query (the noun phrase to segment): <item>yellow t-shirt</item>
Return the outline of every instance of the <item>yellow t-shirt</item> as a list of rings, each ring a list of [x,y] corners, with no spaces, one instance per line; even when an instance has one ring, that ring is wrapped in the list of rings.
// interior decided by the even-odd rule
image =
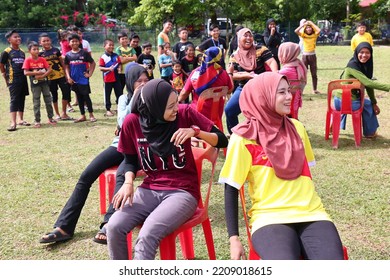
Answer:
[[[270,224],[293,223],[323,220],[330,220],[318,195],[315,190],[310,171],[309,166],[315,164],[314,156],[307,133],[303,125],[298,120],[292,120],[303,142],[305,151],[306,158],[301,177],[294,180],[287,180],[281,179],[276,176],[272,165],[265,154],[262,147],[252,140],[246,139],[233,133],[230,139],[225,162],[220,174],[219,183],[226,183],[238,189],[240,189],[247,180],[249,184],[248,192],[252,203],[252,207],[248,213],[253,232],[262,227]]]
[[[303,39],[303,53],[314,53],[315,51],[317,39],[319,35],[319,33],[315,33],[315,32],[309,35],[305,33],[302,31],[299,36]]]
[[[352,51],[354,51],[358,45],[362,42],[367,42],[372,46],[374,45],[372,37],[370,33],[366,32],[362,35],[358,34],[358,33],[353,36],[351,40],[351,47]]]

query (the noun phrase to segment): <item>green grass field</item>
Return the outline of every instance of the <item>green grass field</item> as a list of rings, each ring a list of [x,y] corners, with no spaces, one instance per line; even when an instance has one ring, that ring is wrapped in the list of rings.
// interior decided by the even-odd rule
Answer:
[[[0,204],[2,208],[0,232],[0,259],[5,260],[94,259],[108,259],[107,247],[95,243],[91,240],[95,234],[102,219],[99,213],[99,203],[97,182],[92,188],[78,224],[74,238],[69,242],[47,246],[38,243],[39,237],[51,229],[58,215],[71,193],[80,174],[88,163],[99,153],[109,146],[114,136],[116,119],[104,117],[103,90],[102,76],[97,69],[91,80],[93,105],[95,110],[96,123],[85,122],[77,124],[61,121],[54,128],[44,124],[39,130],[29,127],[22,127],[11,133],[6,130],[9,124],[9,93],[2,79],[0,83]],[[303,107],[300,112],[300,119],[307,128],[316,157],[317,165],[312,170],[313,179],[324,204],[338,228],[343,242],[348,249],[350,259],[359,260],[381,260],[390,259],[389,212],[390,192],[390,93],[375,91],[381,110],[379,136],[376,140],[363,140],[360,149],[355,148],[351,121],[349,117],[346,131],[341,131],[338,150],[331,149],[331,141],[324,141],[324,133],[326,106],[326,88],[329,81],[338,78],[352,53],[348,46],[319,46],[317,53],[320,96],[311,94],[311,79],[310,75],[304,96]],[[229,246],[224,217],[223,188],[214,183],[209,212],[211,216],[217,259],[230,259]],[[381,82],[390,83],[390,71],[388,67],[389,47],[374,47],[375,77]],[[208,259],[201,227],[194,230],[197,259]],[[33,122],[32,98],[30,94],[26,101],[25,120]],[[92,45],[95,61],[102,53],[102,47]],[[222,152],[218,161],[215,182],[224,160]],[[241,239],[246,243],[245,229],[241,226]],[[46,113],[42,104],[41,113],[44,117]],[[75,118],[79,116],[77,112],[69,114]],[[182,258],[179,249],[177,258]]]

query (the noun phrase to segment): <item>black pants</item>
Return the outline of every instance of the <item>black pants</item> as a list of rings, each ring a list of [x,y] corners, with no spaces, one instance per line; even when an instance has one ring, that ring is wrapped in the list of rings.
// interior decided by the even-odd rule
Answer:
[[[252,242],[255,250],[262,259],[267,260],[297,260],[301,258],[315,260],[344,260],[342,244],[339,235],[335,226],[331,221],[316,221],[312,222],[285,224],[276,224],[265,226],[255,231],[252,236]]]
[[[107,82],[104,84],[105,98],[104,100],[106,109],[108,111],[110,111],[112,105],[110,97],[111,95],[112,89],[114,89],[115,97],[115,103],[118,104],[118,100],[120,96],[121,96],[123,92],[122,87],[120,81],[115,81],[117,82]]]
[[[124,157],[115,147],[110,146],[96,157],[92,161],[86,168],[81,175],[70,198],[68,200],[57,220],[54,227],[59,227],[69,234],[73,235],[77,223],[92,185],[98,178],[101,173],[108,168],[118,166],[123,161]],[[114,212],[112,206],[110,206],[104,218],[107,222]]]

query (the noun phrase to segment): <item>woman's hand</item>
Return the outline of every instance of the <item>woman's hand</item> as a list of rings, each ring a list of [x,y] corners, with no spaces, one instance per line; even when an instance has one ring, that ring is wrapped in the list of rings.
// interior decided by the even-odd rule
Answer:
[[[234,260],[240,260],[240,259],[244,260],[248,259],[246,257],[245,251],[240,241],[238,236],[231,236],[229,240],[230,242],[230,249],[231,259]]]
[[[373,108],[375,115],[381,114],[380,113],[380,109],[376,103],[375,105],[374,103]]]
[[[190,138],[195,136],[195,130],[191,128],[179,128],[173,135],[170,141],[170,142],[174,142],[174,145],[177,146],[184,143],[187,139],[191,139]]]
[[[114,209],[122,209],[126,202],[127,199],[131,207],[133,201],[134,191],[133,182],[126,182],[125,180],[125,182],[117,193],[114,195],[113,200],[113,205]]]

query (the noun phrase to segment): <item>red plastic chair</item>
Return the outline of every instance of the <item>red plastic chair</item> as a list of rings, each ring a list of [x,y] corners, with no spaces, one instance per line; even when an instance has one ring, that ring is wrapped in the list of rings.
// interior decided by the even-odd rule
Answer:
[[[105,170],[104,172],[100,174],[99,179],[99,187],[100,209],[100,214],[102,215],[106,214],[107,205],[107,201],[106,197],[108,192],[108,202],[110,203],[112,200],[115,188],[116,180],[116,174],[118,166],[114,166]],[[140,177],[145,175],[143,171],[141,170],[137,172],[137,177]]]
[[[361,142],[362,136],[362,114],[364,103],[364,85],[355,79],[345,79],[343,80],[336,80],[329,82],[328,87],[327,106],[327,110],[325,130],[325,140],[329,140],[330,130],[332,127],[332,144],[333,148],[338,148],[338,142],[340,130],[341,114],[348,114],[352,115],[352,121],[354,133],[355,143],[356,147],[359,147]],[[352,99],[351,97],[352,93],[352,89],[356,89],[360,91],[360,100],[361,102],[359,110],[352,111]],[[341,106],[341,110],[337,111],[334,107],[333,102],[333,97],[332,95],[334,90],[342,90]]]
[[[246,209],[246,205],[245,190],[244,186],[242,186],[239,192],[241,203],[243,214],[244,219],[246,228],[249,251],[249,254],[248,259],[251,260],[259,260],[261,259],[254,249],[251,240],[251,230]],[[348,260],[349,259],[347,249],[345,246],[343,246],[344,260]]]
[[[197,102],[197,110],[198,112],[202,112],[205,101],[211,99],[213,100],[212,109],[211,107],[211,112],[207,112],[208,115],[210,120],[213,121],[216,126],[223,132],[223,129],[222,118],[220,117],[223,113],[223,111],[221,115],[220,108],[220,102],[221,98],[225,103],[225,99],[228,92],[228,87],[226,86],[222,86],[218,87],[213,87],[205,90],[201,93]]]
[[[197,102],[197,111],[202,113],[204,103],[208,100],[212,99],[213,103],[212,102],[211,112],[206,112],[209,118],[218,128],[222,132],[224,132],[223,124],[222,122],[223,108],[220,104],[221,100],[225,102],[227,96],[228,90],[228,86],[221,86],[219,87],[214,87],[204,90],[200,95]],[[224,154],[226,157],[226,148],[223,148]],[[221,106],[222,108],[222,112],[220,112]]]
[[[100,206],[100,212],[103,216],[106,212],[106,201],[107,199],[106,196],[108,192],[108,202],[110,203],[112,200],[115,188],[116,180],[116,176],[117,166],[105,170],[99,177]],[[194,253],[193,244],[186,242],[187,239],[192,241],[192,228],[186,231],[186,238],[183,237],[184,233],[179,234],[179,236],[182,248],[182,252],[185,259],[194,259]],[[129,255],[129,259],[132,259],[131,251],[132,253],[132,231],[127,236],[128,247]],[[141,170],[137,172],[137,179],[145,176],[145,173]],[[190,245],[185,245],[188,243]]]
[[[210,260],[215,260],[216,257],[212,232],[210,220],[208,214],[208,208],[215,167],[218,156],[218,149],[217,149],[206,144],[206,148],[202,147],[192,147],[192,151],[196,165],[198,175],[199,187],[200,189],[202,185],[202,171],[203,161],[206,160],[211,163],[211,172],[205,197],[200,199],[198,206],[193,216],[176,230],[164,238],[160,243],[160,260],[176,260],[176,238],[179,234],[183,257],[186,259],[194,259],[194,249],[192,232],[192,228],[200,224],[202,225]],[[132,259],[132,231],[127,235],[128,251],[129,259]]]

